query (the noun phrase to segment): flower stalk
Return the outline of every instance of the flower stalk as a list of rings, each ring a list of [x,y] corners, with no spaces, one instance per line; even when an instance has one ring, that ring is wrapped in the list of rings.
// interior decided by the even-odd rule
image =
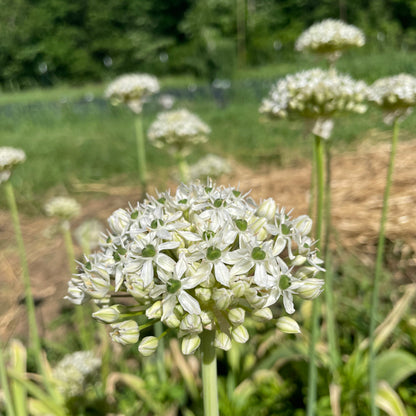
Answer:
[[[204,330],[201,335],[201,351],[202,373],[203,392],[204,416],[218,416],[219,414],[218,392],[217,379],[217,372],[216,349],[214,345],[215,335],[215,331]]]
[[[377,315],[379,292],[379,288],[382,271],[384,255],[385,235],[385,229],[388,211],[388,203],[392,181],[394,163],[397,147],[399,131],[399,120],[396,118],[393,123],[393,132],[389,162],[387,174],[386,184],[384,192],[382,212],[380,223],[376,260],[375,271],[371,301],[370,318],[369,347],[369,380],[371,416],[378,416],[379,412],[375,402],[375,398],[377,391],[377,384],[375,364],[375,330],[377,323]]]
[[[143,194],[145,194],[147,189],[147,175],[146,156],[145,143],[143,129],[143,122],[142,115],[140,112],[135,119],[136,142],[137,146],[138,165],[139,179],[143,188]]]

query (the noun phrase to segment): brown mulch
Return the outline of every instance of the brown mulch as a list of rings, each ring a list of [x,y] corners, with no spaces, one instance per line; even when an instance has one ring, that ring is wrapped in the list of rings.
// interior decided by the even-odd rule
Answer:
[[[332,163],[332,221],[337,244],[360,258],[364,263],[371,265],[374,261],[390,146],[388,142],[373,144],[366,142],[354,151],[334,155]],[[35,218],[21,215],[21,222],[28,258],[34,296],[38,304],[37,309],[38,319],[41,324],[42,335],[46,334],[45,328],[59,313],[63,305],[69,274],[63,239],[58,233],[49,236],[53,220],[40,216]],[[388,247],[396,258],[398,267],[404,270],[408,280],[415,279],[416,263],[416,165],[414,161],[416,153],[416,140],[410,140],[399,144],[396,160],[386,235]],[[294,208],[293,215],[300,215],[308,212],[311,165],[305,162],[302,166],[282,169],[267,165],[255,171],[243,166],[235,165],[232,175],[221,178],[218,182],[225,184],[240,185],[241,190],[252,190],[251,194],[256,200],[271,197],[287,208]],[[27,330],[18,256],[9,213],[0,210],[0,336],[3,341],[13,336],[25,336]],[[97,218],[105,224],[106,219],[114,210],[138,199],[138,190],[131,187],[112,186],[104,184],[78,185],[79,194],[75,197],[83,204],[82,216],[73,223],[74,228],[86,219]],[[78,247],[77,254],[82,255]]]

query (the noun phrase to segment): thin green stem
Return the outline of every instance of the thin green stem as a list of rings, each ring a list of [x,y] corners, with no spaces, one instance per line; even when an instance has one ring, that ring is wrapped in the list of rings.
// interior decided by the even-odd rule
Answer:
[[[308,354],[309,358],[308,381],[307,406],[307,416],[313,416],[315,413],[317,394],[317,374],[316,353],[315,349],[319,334],[319,323],[320,305],[319,298],[313,300],[310,341]],[[317,248],[321,249],[322,244],[321,240],[322,236],[323,212],[324,206],[324,191],[325,187],[324,178],[324,140],[315,134],[315,148],[314,152],[315,160],[316,188],[316,210],[315,233],[315,237],[317,241]]]
[[[201,350],[202,372],[203,394],[204,412],[204,416],[219,416],[218,390],[217,381],[217,373],[216,350],[214,345],[215,335],[215,331],[204,330],[201,335]]]
[[[8,181],[4,184],[6,196],[11,214],[21,263],[24,288],[24,294],[28,316],[29,330],[29,335],[32,347],[34,350],[37,363],[39,370],[43,369],[41,351],[41,346],[36,319],[35,306],[31,286],[27,259],[21,230],[16,201],[15,199],[13,187],[10,181]]]
[[[399,132],[399,123],[396,118],[393,125],[393,132],[390,157],[387,174],[386,184],[384,193],[383,202],[382,213],[381,217],[377,250],[375,270],[372,292],[370,315],[369,348],[369,378],[370,400],[371,416],[378,416],[379,412],[375,402],[377,387],[377,383],[375,367],[375,349],[374,345],[375,337],[375,331],[377,323],[377,315],[379,292],[379,287],[382,271],[384,255],[385,235],[385,229],[388,211],[388,203],[392,179]]]
[[[147,189],[147,178],[146,157],[145,142],[144,138],[143,125],[142,115],[141,113],[137,115],[135,120],[136,140],[137,145],[138,167],[139,177],[141,184],[143,188],[143,194],[145,194]]]
[[[164,340],[162,336],[163,332],[163,326],[162,322],[159,321],[154,324],[155,336],[160,340],[156,353],[156,363],[159,379],[161,382],[165,382],[167,378],[166,376],[166,372],[164,358],[165,347],[164,344]]]
[[[88,350],[91,345],[91,337],[86,325],[86,318],[84,308],[75,306],[75,324],[78,329],[79,327],[81,345],[84,350]],[[73,275],[76,273],[75,258],[75,254],[73,242],[70,230],[70,226],[68,220],[61,223],[61,228],[65,243],[70,274]]]
[[[182,182],[186,184],[189,180],[189,166],[185,158],[181,152],[178,152],[175,156],[177,163],[179,171],[181,183]]]
[[[15,416],[15,412],[12,401],[9,386],[6,369],[6,365],[4,360],[3,351],[3,345],[0,344],[0,377],[1,387],[3,392],[4,398],[4,402],[7,416]]]

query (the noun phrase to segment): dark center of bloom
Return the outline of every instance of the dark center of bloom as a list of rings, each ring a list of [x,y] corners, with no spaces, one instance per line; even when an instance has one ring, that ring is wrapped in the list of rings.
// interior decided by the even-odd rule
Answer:
[[[142,252],[142,256],[145,257],[154,257],[156,253],[156,250],[154,246],[150,244],[149,244],[144,248],[143,248]]]
[[[224,201],[222,200],[224,199],[217,199],[213,202],[215,203],[213,204],[215,208],[220,208],[222,205]]]
[[[282,224],[281,227],[281,229],[284,235],[288,235],[290,233],[290,229],[286,224]]]
[[[188,200],[186,199],[182,199],[177,202],[180,204],[186,204]]]
[[[131,216],[131,219],[137,219],[138,217],[138,211],[133,211],[135,212],[132,212],[130,216]]]
[[[248,226],[248,224],[246,220],[242,219],[237,219],[236,218],[235,223],[237,227],[240,231],[246,231]]]
[[[207,259],[212,261],[217,259],[221,257],[221,252],[218,248],[214,247],[208,247],[207,252]]]
[[[206,230],[208,231],[204,231],[202,235],[203,239],[206,241],[210,240],[215,234],[214,231],[210,230]]]
[[[239,197],[241,194],[241,192],[236,190],[233,190],[232,192],[235,197]]]
[[[181,287],[181,283],[179,280],[173,279],[169,279],[168,283],[167,284],[167,292],[171,294],[173,294],[177,292],[180,288]]]
[[[266,252],[259,247],[254,247],[252,251],[252,258],[255,260],[264,260],[266,256]]]
[[[282,291],[283,290],[287,289],[290,285],[290,280],[288,276],[286,275],[282,275],[280,278],[279,283],[279,287]]]

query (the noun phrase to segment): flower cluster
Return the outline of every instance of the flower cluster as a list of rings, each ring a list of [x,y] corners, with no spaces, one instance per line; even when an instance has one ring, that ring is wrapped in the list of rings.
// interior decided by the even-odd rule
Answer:
[[[10,147],[0,147],[0,184],[8,180],[11,174],[11,170],[17,165],[24,162],[26,158],[25,152],[23,150]]]
[[[139,342],[141,330],[159,320],[168,327],[177,330],[182,342],[183,354],[193,353],[200,346],[200,334],[205,330],[216,331],[215,346],[228,351],[232,340],[243,344],[250,338],[244,322],[249,314],[260,320],[268,320],[278,316],[277,327],[287,332],[299,332],[298,324],[277,307],[278,300],[283,300],[283,307],[287,314],[294,314],[294,296],[311,300],[321,293],[324,282],[315,276],[322,269],[313,240],[309,236],[313,223],[306,214],[293,219],[283,208],[278,208],[274,200],[268,199],[257,205],[252,199],[231,187],[220,187],[209,181],[206,186],[198,183],[187,185],[181,184],[174,195],[165,192],[127,209],[118,209],[108,218],[109,228],[106,242],[101,245],[99,251],[87,257],[78,274],[70,279],[67,298],[76,305],[93,299],[100,309],[92,314],[97,320],[112,325],[112,340],[124,344],[133,344]],[[141,339],[138,350],[147,356],[157,348],[158,339],[152,336]]]
[[[368,99],[380,106],[386,112],[386,121],[388,122],[400,117],[406,116],[416,104],[416,78],[408,74],[403,73],[398,75],[390,77],[382,78],[376,81],[370,86],[369,95]]]
[[[365,101],[367,97],[368,89],[367,85],[362,81],[356,81],[347,75],[339,74],[333,70],[327,71],[317,68],[289,75],[278,81],[276,85],[272,87],[268,97],[264,99],[260,108],[260,112],[270,115],[274,117],[283,118],[290,116],[295,116],[315,119],[318,118],[330,118],[338,113],[347,112],[351,112],[362,113],[366,111]]]
[[[55,197],[50,200],[45,204],[44,208],[47,215],[57,217],[61,220],[65,221],[75,217],[80,214],[80,205],[73,199],[68,197],[64,197]]]
[[[208,177],[218,177],[223,174],[227,174],[231,172],[231,167],[227,160],[221,157],[214,154],[208,154],[195,163],[195,164],[190,166],[189,172],[192,179],[204,179]]]
[[[155,121],[151,125],[148,131],[148,137],[150,142],[157,148],[162,148],[166,146],[174,153],[179,153],[188,154],[190,146],[197,144],[206,142],[208,139],[207,135],[211,132],[210,128],[205,123],[201,121],[199,117],[185,109],[179,109],[160,113]]]
[[[74,236],[78,244],[82,247],[88,248],[88,250],[92,250],[96,248],[99,244],[101,240],[105,230],[103,226],[100,221],[93,219],[89,219],[80,224],[74,231]]]
[[[314,24],[300,35],[295,44],[295,49],[299,51],[308,51],[325,55],[337,57],[342,51],[351,47],[362,47],[365,43],[365,37],[362,31],[353,25],[349,25],[339,20],[331,19],[326,19],[324,21]]]
[[[126,104],[133,112],[137,114],[141,112],[144,101],[147,97],[158,92],[160,88],[157,78],[148,74],[126,74],[115,79],[108,87],[105,93],[105,97],[111,100],[112,104],[115,105],[122,103]]]
[[[53,376],[58,389],[64,397],[68,398],[82,395],[85,391],[86,384],[94,375],[101,366],[101,359],[95,357],[91,351],[80,351],[66,355],[56,366],[53,370]]]

